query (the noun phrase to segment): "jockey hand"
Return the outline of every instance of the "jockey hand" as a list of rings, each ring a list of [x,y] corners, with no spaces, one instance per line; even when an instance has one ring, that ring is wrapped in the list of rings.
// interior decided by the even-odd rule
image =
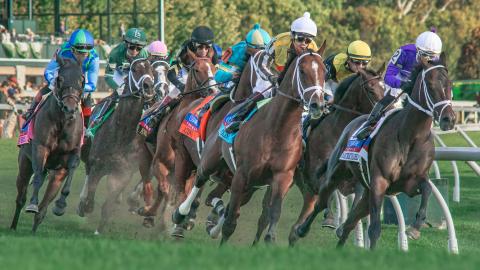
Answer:
[[[91,96],[91,93],[89,92],[83,94],[82,99],[84,107],[92,107],[93,105],[93,100]]]
[[[121,71],[126,72],[128,72],[130,69],[130,63],[125,62],[121,67]]]
[[[274,75],[269,75],[268,77],[268,81],[276,88],[278,88],[279,84],[278,86],[278,76]]]

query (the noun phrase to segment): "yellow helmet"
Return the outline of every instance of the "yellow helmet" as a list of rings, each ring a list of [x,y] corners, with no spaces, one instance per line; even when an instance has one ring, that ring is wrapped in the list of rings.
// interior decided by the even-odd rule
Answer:
[[[360,60],[371,60],[371,50],[368,44],[363,41],[359,40],[357,40],[349,44],[347,49],[347,53],[348,57],[353,59]]]

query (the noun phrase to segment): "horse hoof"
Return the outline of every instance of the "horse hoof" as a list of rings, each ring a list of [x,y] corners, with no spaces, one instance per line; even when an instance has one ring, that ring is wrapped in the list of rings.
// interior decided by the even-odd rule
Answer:
[[[177,208],[172,215],[172,220],[174,224],[180,224],[185,220],[186,216],[187,215],[184,215],[180,214],[179,209]]]
[[[65,211],[65,208],[61,208],[56,206],[55,205],[52,209],[53,214],[57,216],[61,216],[64,215]]]
[[[297,233],[297,228],[298,228],[297,226],[291,230],[289,237],[289,246],[292,247],[293,247],[300,237],[299,237]]]
[[[99,236],[100,234],[100,233],[97,229],[94,233],[95,236]]]
[[[276,237],[275,236],[270,234],[266,234],[264,240],[266,244],[275,244],[276,240]]]
[[[145,217],[143,221],[143,224],[142,225],[147,228],[151,228],[154,227],[154,217]]]
[[[411,227],[407,229],[406,233],[409,239],[416,240],[418,240],[420,238],[421,234],[421,232],[415,228]]]
[[[336,229],[336,227],[335,220],[332,218],[327,218],[322,222],[321,226],[325,228]]]
[[[336,230],[336,236],[340,239],[343,234],[343,224],[339,226]]]
[[[193,228],[195,227],[195,219],[189,219],[186,223],[186,230],[190,231],[194,229]]]
[[[184,228],[183,228],[180,226],[175,226],[175,229],[174,227],[172,234],[171,232],[171,236],[177,239],[183,239],[185,237],[184,234]]]
[[[39,212],[38,207],[38,205],[34,204],[30,204],[26,207],[25,211],[28,213],[37,213]]]

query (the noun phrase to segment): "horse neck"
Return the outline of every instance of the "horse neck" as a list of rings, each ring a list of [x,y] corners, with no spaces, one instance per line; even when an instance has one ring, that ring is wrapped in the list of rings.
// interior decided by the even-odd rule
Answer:
[[[371,104],[369,98],[364,95],[368,95],[362,90],[361,82],[357,79],[355,79],[344,94],[340,101],[337,104],[342,107],[356,111],[360,113],[366,114],[370,112],[373,108],[374,104]],[[336,109],[334,113],[340,117],[345,119],[348,121],[358,116],[358,114],[340,109]],[[368,104],[366,107],[364,103]]]
[[[411,140],[421,137],[430,136],[431,129],[433,121],[432,117],[417,109],[412,104],[408,103],[406,107],[403,110],[405,115],[401,122],[400,127],[398,131]]]
[[[132,96],[128,96],[126,97],[120,98],[117,108],[115,110],[115,120],[112,122],[116,129],[121,130],[121,132],[115,132],[115,134],[119,134],[125,141],[131,141],[136,135],[136,127],[141,117],[143,110],[143,98]]]
[[[240,80],[235,90],[234,97],[235,100],[241,100],[247,98],[252,92],[252,85],[255,85],[256,81],[256,74],[252,74],[253,70],[252,70],[250,61],[251,61],[255,60],[251,56],[248,62],[241,75]]]

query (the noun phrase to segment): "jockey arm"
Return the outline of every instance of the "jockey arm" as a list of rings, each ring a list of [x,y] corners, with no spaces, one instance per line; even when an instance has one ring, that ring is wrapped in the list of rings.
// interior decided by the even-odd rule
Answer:
[[[402,56],[402,50],[398,49],[394,54],[389,62],[388,66],[386,70],[384,78],[385,86],[385,96],[388,92],[391,95],[395,96],[401,92],[401,85],[405,82],[400,79],[401,68],[406,65],[405,64],[406,57]]]
[[[99,58],[97,57],[93,59],[89,66],[88,70],[86,71],[85,82],[84,92],[86,93],[90,93],[95,91],[97,86],[99,69]]]
[[[58,74],[59,66],[54,57],[53,59],[51,59],[46,68],[44,72],[44,76],[47,82],[48,86],[49,89],[52,90],[54,89],[55,80]]]
[[[119,88],[120,87],[122,83],[122,82],[117,78],[122,77],[120,73],[116,68],[116,64],[114,62],[110,57],[106,67],[105,74],[105,80],[108,86],[113,89],[115,90]]]

